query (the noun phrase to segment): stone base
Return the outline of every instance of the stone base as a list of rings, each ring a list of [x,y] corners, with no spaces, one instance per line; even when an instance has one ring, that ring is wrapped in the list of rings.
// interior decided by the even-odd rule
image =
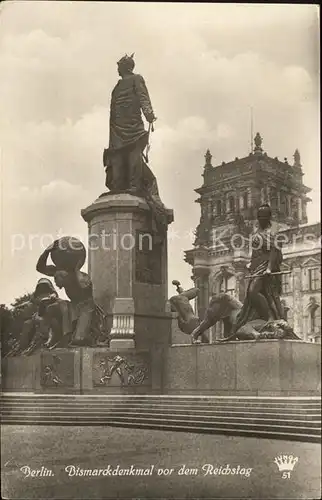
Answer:
[[[46,392],[71,393],[79,393],[81,380],[81,356],[82,348],[76,348],[62,349],[58,348],[54,350],[45,350],[38,351],[30,356],[22,356],[10,357],[3,359],[1,363],[2,385],[3,392]]]
[[[239,341],[222,344],[181,345],[169,347],[165,370],[164,393],[171,394],[201,394],[245,396],[302,396],[319,395],[321,390],[320,383],[320,345],[301,341],[283,340],[264,340],[262,341]]]
[[[121,348],[87,348],[43,350],[32,355],[7,358],[2,361],[2,391],[7,392],[77,393],[82,394],[100,393],[109,394],[195,394],[237,396],[316,396],[320,394],[320,345],[301,341],[283,340],[268,340],[264,341],[242,341],[223,344],[183,345],[168,347],[161,343],[150,349],[126,347],[124,343]]]
[[[111,339],[110,344],[110,348],[111,350],[126,349],[133,349],[135,348],[135,344],[134,339]]]
[[[160,393],[162,388],[162,379],[165,360],[165,349],[161,346],[148,350],[133,349],[132,340],[128,339],[121,340],[116,339],[112,348],[100,347],[95,348],[57,349],[51,351],[43,349],[30,356],[9,357],[2,360],[2,392],[22,392],[66,394],[70,393],[79,394],[101,393],[108,394],[141,394]]]
[[[170,344],[171,317],[166,314],[167,293],[167,226],[174,218],[171,210],[167,211],[167,220],[162,227],[157,227],[153,211],[145,199],[128,193],[108,193],[101,196],[81,212],[83,217],[88,224],[89,238],[88,268],[93,284],[93,292],[95,300],[102,308],[111,320],[110,338],[112,349],[136,348],[140,350],[153,348],[166,341]],[[122,338],[129,339],[133,338],[134,343],[124,343]]]

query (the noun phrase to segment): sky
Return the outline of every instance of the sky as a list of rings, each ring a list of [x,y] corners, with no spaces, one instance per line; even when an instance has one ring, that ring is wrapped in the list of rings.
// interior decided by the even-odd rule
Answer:
[[[105,191],[105,175],[102,163],[102,150],[108,146],[110,94],[117,81],[116,62],[125,54],[135,52],[136,71],[145,77],[157,120],[151,140],[150,165],[157,178],[161,197],[166,206],[173,209],[175,220],[169,230],[169,282],[177,278],[185,286],[191,286],[191,268],[183,259],[185,250],[192,248],[192,232],[199,222],[200,210],[194,190],[201,186],[205,152],[208,147],[213,155],[213,165],[248,155],[250,150],[250,107],[254,115],[254,132],[259,131],[263,138],[263,147],[269,156],[292,160],[294,149],[299,148],[304,172],[304,183],[313,189],[308,214],[310,223],[319,220],[320,133],[319,128],[319,13],[317,5],[168,3],[6,1],[0,5],[0,141],[1,167],[1,286],[0,303],[10,304],[16,297],[33,290],[40,276],[34,268],[43,247],[61,234],[76,235],[86,242],[87,227],[79,212]]]

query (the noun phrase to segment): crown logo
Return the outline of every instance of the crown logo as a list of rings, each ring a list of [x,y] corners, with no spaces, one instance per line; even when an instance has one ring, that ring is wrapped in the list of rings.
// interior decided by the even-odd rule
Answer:
[[[287,471],[293,471],[293,469],[295,465],[298,461],[298,457],[296,457],[292,455],[281,455],[276,457],[275,456],[274,462],[277,465],[280,472]]]

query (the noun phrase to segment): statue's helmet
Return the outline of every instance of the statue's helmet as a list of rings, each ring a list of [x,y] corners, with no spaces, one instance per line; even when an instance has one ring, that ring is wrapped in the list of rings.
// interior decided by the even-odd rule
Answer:
[[[120,69],[125,69],[123,70],[131,71],[134,69],[135,63],[133,57],[134,59],[134,53],[130,56],[129,57],[126,53],[117,63],[117,64]]]
[[[266,204],[262,204],[258,209],[257,213],[257,217],[260,218],[267,219],[271,219],[272,215],[271,209],[270,205]]]
[[[49,294],[53,293],[57,295],[57,293],[52,283],[49,279],[45,278],[42,278],[38,280],[34,293],[34,297],[38,297],[39,296],[47,293]]]

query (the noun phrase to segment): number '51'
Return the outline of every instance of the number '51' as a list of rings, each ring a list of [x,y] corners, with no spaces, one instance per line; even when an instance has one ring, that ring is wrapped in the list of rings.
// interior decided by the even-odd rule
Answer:
[[[290,478],[291,474],[290,471],[284,471],[282,475],[282,478],[285,479]]]

